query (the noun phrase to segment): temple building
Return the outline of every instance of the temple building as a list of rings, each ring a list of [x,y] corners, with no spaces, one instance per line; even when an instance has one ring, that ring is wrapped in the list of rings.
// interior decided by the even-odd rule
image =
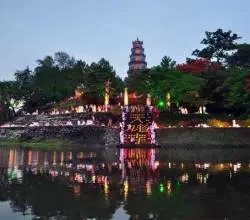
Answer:
[[[128,76],[126,80],[125,78],[125,83],[127,82],[129,85],[130,78],[133,82],[133,75],[142,74],[147,68],[146,56],[144,52],[143,41],[139,41],[138,36],[136,40],[132,42],[132,46],[131,51],[130,60],[128,64],[129,68],[127,72]],[[128,94],[127,95],[128,97],[126,103],[124,100],[124,105],[127,105],[128,103],[133,105],[144,104],[151,105],[148,103],[148,99],[142,95],[135,94],[137,93],[135,92],[130,90]],[[125,93],[126,95],[126,90]]]
[[[131,50],[130,61],[128,64],[129,65],[128,76],[130,73],[143,71],[147,68],[147,64],[145,60],[146,58],[146,54],[145,56],[143,45],[143,41],[140,41],[137,37],[137,40],[135,41],[133,41],[133,46]]]

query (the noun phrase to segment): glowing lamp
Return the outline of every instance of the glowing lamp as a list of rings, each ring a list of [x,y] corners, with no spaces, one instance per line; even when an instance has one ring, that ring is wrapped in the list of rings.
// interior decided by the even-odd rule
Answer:
[[[158,103],[159,107],[164,107],[164,103],[165,102],[161,101]]]
[[[160,190],[160,192],[164,192],[164,188],[163,184],[160,184],[159,192]]]

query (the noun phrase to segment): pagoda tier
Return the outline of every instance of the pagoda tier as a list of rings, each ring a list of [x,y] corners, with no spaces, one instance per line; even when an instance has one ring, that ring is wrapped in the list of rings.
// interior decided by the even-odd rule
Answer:
[[[143,42],[141,41],[137,38],[137,40],[135,41],[133,41],[133,46],[131,50],[130,60],[129,64],[128,62],[129,68],[128,73],[135,72],[139,72],[145,70],[147,67],[147,62],[145,61],[146,57],[146,55],[144,53]]]

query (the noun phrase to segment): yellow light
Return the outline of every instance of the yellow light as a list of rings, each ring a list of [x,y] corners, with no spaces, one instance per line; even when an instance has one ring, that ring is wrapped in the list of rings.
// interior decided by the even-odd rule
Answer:
[[[181,163],[181,169],[185,168],[184,167],[184,163]]]
[[[124,90],[124,106],[127,106],[128,104],[128,100],[129,102],[128,97],[128,90],[126,87]]]
[[[204,165],[204,169],[206,169],[210,167],[210,164],[209,163],[205,163]]]
[[[171,190],[171,181],[169,179],[167,182],[167,188],[170,192]]]
[[[209,176],[209,174],[208,174],[204,176],[203,179],[203,183],[206,184],[207,184],[207,180]]]
[[[195,164],[195,165],[196,168],[200,168],[202,166],[199,164]]]
[[[233,165],[233,169],[234,173],[237,172],[237,165]]]
[[[197,181],[198,179],[201,184],[203,183],[202,173],[197,173]]]
[[[241,163],[237,163],[237,168],[240,169],[241,167]]]
[[[56,165],[56,151],[54,151],[53,158],[53,165]]]
[[[171,181],[169,179],[167,182],[167,192],[169,196],[171,193]]]
[[[31,165],[32,161],[32,153],[31,149],[28,153],[28,165]]]
[[[182,175],[180,179],[180,181],[184,183],[187,182],[188,182],[189,177],[188,173],[186,173]]]
[[[92,177],[92,181],[94,184],[96,180],[96,176],[94,174]]]
[[[69,159],[72,160],[72,152],[69,152]]]
[[[125,180],[124,183],[124,199],[126,202],[127,198],[129,185],[128,184],[128,180]]]
[[[14,160],[14,151],[12,150],[10,150],[8,163],[10,167],[12,164],[13,166]]]
[[[149,179],[146,184],[146,189],[147,195],[151,195],[152,194],[151,187],[151,183]]]
[[[107,178],[106,176],[104,184],[104,189],[105,199],[108,200],[108,189],[109,191]]]
[[[62,166],[64,161],[64,152],[61,152],[61,161],[60,165]]]

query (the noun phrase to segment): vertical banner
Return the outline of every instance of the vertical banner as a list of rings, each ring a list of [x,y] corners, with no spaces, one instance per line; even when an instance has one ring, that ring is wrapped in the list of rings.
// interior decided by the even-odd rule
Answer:
[[[140,107],[136,107],[132,106],[127,109],[123,109],[121,128],[120,136],[123,136],[119,139],[121,139],[121,144],[154,144],[154,136],[153,117],[152,112],[150,108],[142,106]]]

